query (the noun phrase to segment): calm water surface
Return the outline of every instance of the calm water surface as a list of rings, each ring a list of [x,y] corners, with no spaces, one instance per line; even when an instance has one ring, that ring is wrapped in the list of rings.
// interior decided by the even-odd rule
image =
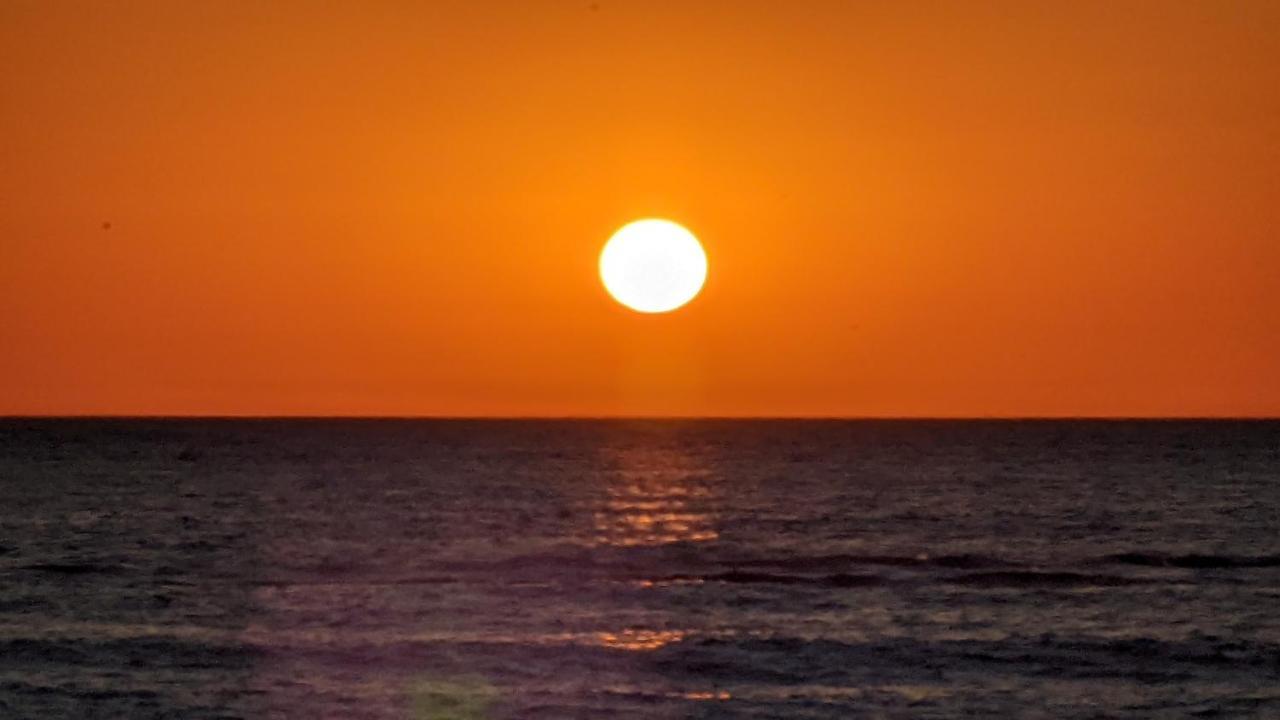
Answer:
[[[0,420],[0,718],[639,718],[1280,717],[1280,422],[713,422],[202,421]]]

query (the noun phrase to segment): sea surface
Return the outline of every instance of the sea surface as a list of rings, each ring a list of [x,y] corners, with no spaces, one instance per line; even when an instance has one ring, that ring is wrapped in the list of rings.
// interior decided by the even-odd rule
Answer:
[[[0,718],[1088,718],[1280,718],[1280,422],[42,420],[0,419]]]

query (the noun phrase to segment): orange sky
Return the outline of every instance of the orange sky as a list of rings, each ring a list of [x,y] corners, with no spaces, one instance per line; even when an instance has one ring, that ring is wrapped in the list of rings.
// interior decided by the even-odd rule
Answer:
[[[791,415],[1280,415],[1280,2],[927,3],[779,2],[430,2],[418,3],[8,1],[0,4],[0,414]],[[674,218],[702,238],[711,263],[707,288],[691,305],[666,316],[637,315],[612,302],[596,278],[597,252],[616,227],[644,215]]]

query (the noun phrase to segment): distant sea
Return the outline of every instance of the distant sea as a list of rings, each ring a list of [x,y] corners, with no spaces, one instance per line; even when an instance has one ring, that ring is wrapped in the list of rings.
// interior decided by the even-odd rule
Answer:
[[[0,718],[1182,718],[1280,718],[1280,422],[979,421],[654,421],[44,420],[0,419]]]

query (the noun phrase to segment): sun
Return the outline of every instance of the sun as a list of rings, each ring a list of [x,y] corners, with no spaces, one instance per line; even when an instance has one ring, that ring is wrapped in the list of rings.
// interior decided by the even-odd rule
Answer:
[[[701,244],[691,232],[676,223],[661,219],[643,219],[626,224],[609,239],[600,255],[599,270],[602,282],[612,297],[624,306],[642,313],[665,313],[681,307],[697,296],[704,284],[707,272],[707,259]]]

